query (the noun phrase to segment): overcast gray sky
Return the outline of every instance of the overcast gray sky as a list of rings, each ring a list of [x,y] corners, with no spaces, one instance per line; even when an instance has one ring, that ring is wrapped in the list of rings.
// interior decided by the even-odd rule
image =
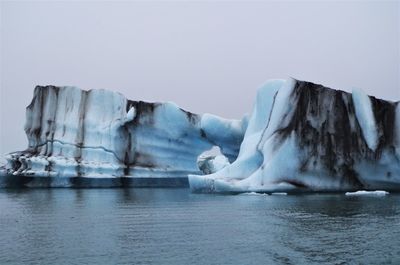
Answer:
[[[185,109],[199,113],[209,112],[229,118],[241,118],[243,114],[250,111],[258,87],[268,79],[292,77],[315,82],[347,91],[354,87],[362,88],[368,93],[384,99],[400,100],[400,6],[398,1],[356,2],[227,2],[182,2],[30,2],[9,2],[1,1],[1,32],[0,155],[11,151],[24,149],[27,143],[23,128],[25,120],[25,108],[30,102],[35,85],[74,85],[85,89],[104,88],[121,92],[131,99],[153,101],[173,101]]]

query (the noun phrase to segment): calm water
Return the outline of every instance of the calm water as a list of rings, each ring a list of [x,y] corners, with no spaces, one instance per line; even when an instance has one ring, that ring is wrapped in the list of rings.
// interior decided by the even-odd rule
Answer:
[[[33,190],[0,190],[0,264],[311,264],[315,263],[336,264],[348,263],[373,264],[400,264],[400,195],[391,194],[384,197],[347,197],[343,195],[312,195],[278,196],[237,195],[231,196],[192,194],[186,189],[84,189],[80,190],[64,189],[37,189]]]

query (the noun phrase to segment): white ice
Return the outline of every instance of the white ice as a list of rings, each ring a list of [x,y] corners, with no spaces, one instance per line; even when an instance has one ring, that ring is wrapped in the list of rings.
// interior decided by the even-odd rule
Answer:
[[[389,194],[389,192],[381,190],[372,191],[360,190],[361,191],[351,192],[346,192],[345,195],[348,196],[384,196]]]
[[[355,109],[356,116],[362,130],[363,135],[368,145],[371,150],[375,150],[377,146],[378,142],[378,133],[376,128],[376,124],[371,102],[369,96],[359,89],[353,89],[352,93],[352,97]]]

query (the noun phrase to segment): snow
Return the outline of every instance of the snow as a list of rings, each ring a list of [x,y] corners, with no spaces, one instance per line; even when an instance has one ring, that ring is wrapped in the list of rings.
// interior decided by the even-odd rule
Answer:
[[[389,192],[381,190],[372,191],[360,190],[361,191],[351,192],[346,192],[345,195],[348,196],[384,196],[389,194]]]
[[[364,138],[368,146],[371,150],[375,150],[377,146],[378,142],[378,132],[377,132],[375,119],[371,103],[369,96],[359,89],[353,89],[352,93],[352,97],[357,118],[358,121],[361,127]]]

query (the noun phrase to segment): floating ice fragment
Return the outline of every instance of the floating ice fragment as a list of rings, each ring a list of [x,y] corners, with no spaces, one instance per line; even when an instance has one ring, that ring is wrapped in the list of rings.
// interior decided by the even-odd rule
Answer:
[[[285,192],[275,192],[271,193],[271,195],[275,195],[284,196],[288,194]]]
[[[384,196],[389,194],[389,192],[381,190],[372,191],[360,190],[361,191],[351,192],[346,192],[345,195],[348,196],[363,196],[367,195],[374,196]]]
[[[245,192],[247,193],[242,193],[239,195],[256,196],[267,196],[270,194],[265,193],[249,192]]]

